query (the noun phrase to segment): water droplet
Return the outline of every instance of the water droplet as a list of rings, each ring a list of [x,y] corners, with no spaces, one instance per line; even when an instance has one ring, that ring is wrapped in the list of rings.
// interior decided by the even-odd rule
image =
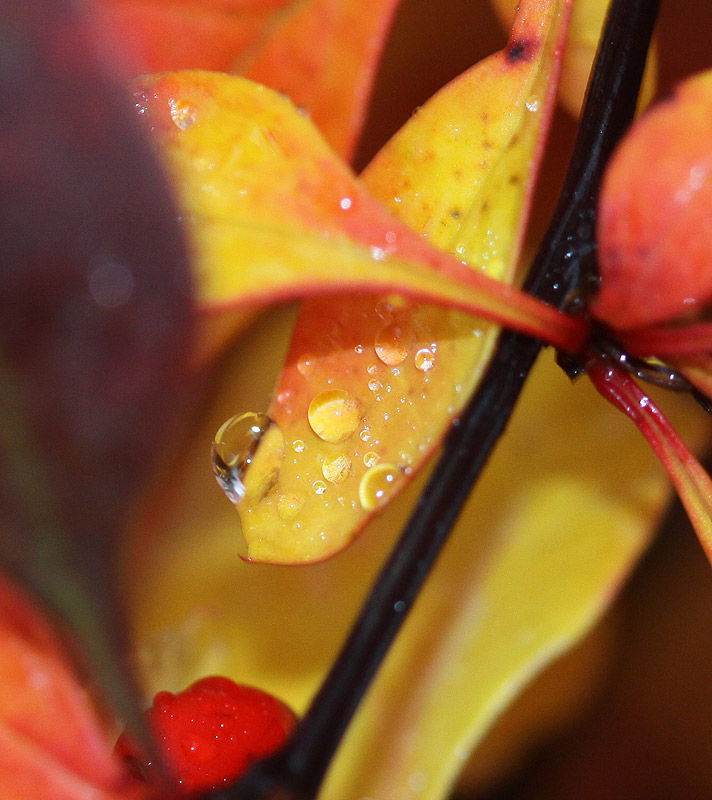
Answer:
[[[354,346],[354,352],[358,354],[362,354],[364,352],[364,348],[363,345],[357,344],[359,345]]]
[[[313,372],[314,366],[314,361],[313,357],[307,355],[299,358],[297,362],[297,369],[301,375],[308,378]]]
[[[348,456],[341,454],[332,459],[325,461],[322,465],[322,472],[325,479],[332,483],[339,484],[344,483],[352,473],[352,461]]]
[[[384,503],[390,498],[402,479],[402,473],[396,465],[391,463],[383,463],[369,469],[362,478],[359,488],[359,497],[362,507],[366,510],[372,510]]]
[[[369,468],[376,466],[379,462],[380,458],[379,454],[373,451],[370,451],[363,455],[363,462],[366,467]]]
[[[435,363],[435,355],[430,348],[420,348],[415,355],[415,364],[416,368],[423,372],[427,372],[432,369]]]
[[[197,117],[197,111],[193,105],[184,100],[178,100],[172,97],[169,101],[170,116],[175,125],[181,130],[185,130],[193,124]]]
[[[370,380],[368,383],[368,387],[370,391],[375,392],[379,391],[383,388],[383,384],[377,380]]]
[[[237,505],[245,499],[260,501],[276,485],[284,456],[284,437],[279,427],[265,414],[249,412],[229,418],[219,429],[213,442],[212,451],[213,471],[220,486],[231,501]]]
[[[362,403],[355,397],[343,390],[328,390],[316,396],[312,401],[308,410],[308,418],[310,426],[316,435],[323,440],[333,443],[340,443],[345,441],[354,433],[361,423],[364,415]]]
[[[526,108],[531,112],[535,112],[539,111],[541,105],[540,100],[536,96],[532,96],[526,103]]]
[[[295,452],[300,453],[304,451],[306,446],[304,442],[300,439],[297,439],[292,442],[292,447]]]
[[[343,197],[340,202],[340,206],[342,210],[347,210],[351,209],[352,205],[352,201],[351,198],[347,197]]]
[[[327,486],[324,482],[320,480],[313,481],[312,487],[316,495],[322,495],[326,492]]]
[[[277,510],[280,517],[285,520],[292,519],[298,515],[305,503],[307,498],[303,492],[295,491],[279,495],[277,503]]]
[[[375,336],[375,351],[380,360],[388,366],[396,366],[405,360],[413,345],[415,338],[412,326],[407,322],[400,324],[396,322],[392,322],[381,327]]]
[[[373,437],[368,427],[366,427],[360,432],[359,436],[364,443],[367,443],[371,441]]]
[[[392,308],[390,304],[380,299],[376,304],[375,309],[376,314],[378,315],[382,321],[389,324],[392,320]]]

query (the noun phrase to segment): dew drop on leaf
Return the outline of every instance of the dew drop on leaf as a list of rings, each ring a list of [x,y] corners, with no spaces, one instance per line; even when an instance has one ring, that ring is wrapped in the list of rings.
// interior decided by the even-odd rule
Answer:
[[[323,495],[327,488],[326,482],[319,480],[313,482],[312,486],[314,493],[318,495]]]
[[[415,365],[417,369],[423,372],[427,372],[431,370],[435,363],[435,354],[430,348],[420,348],[415,355]]]
[[[380,456],[375,451],[370,451],[363,455],[363,462],[366,467],[369,468],[376,466],[380,460]]]
[[[403,476],[397,465],[390,463],[384,463],[371,468],[364,474],[359,486],[359,499],[363,508],[367,510],[373,510],[388,500],[398,486]]]
[[[332,483],[339,484],[343,483],[348,479],[352,472],[352,460],[346,455],[342,454],[323,462],[322,468],[322,472],[326,480]]]
[[[375,351],[379,359],[386,365],[395,367],[403,362],[407,357],[414,343],[415,337],[411,326],[406,323],[400,324],[395,321],[380,328],[376,335],[375,344]]]
[[[245,500],[260,501],[276,485],[284,456],[284,437],[278,425],[264,413],[247,412],[230,418],[219,429],[213,442],[212,451],[213,470],[219,484],[232,503],[239,504]]]
[[[312,401],[308,410],[308,421],[315,434],[324,441],[335,443],[341,443],[350,438],[360,425],[364,416],[363,404],[354,396],[343,390],[328,390],[316,396]]]

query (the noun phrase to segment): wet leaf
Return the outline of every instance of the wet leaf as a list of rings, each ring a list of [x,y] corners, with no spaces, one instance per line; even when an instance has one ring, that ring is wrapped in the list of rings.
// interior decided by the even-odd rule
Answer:
[[[0,562],[68,621],[115,704],[128,713],[131,709],[117,645],[108,638],[117,633],[112,555],[116,539],[177,410],[191,316],[190,281],[184,245],[165,180],[117,80],[104,69],[110,47],[100,31],[73,2],[10,1],[0,9],[0,96],[4,110],[0,120],[0,237],[3,243],[0,301],[4,310],[0,322],[0,414],[2,426]]]
[[[112,757],[111,744],[87,692],[78,682],[75,674],[64,656],[51,626],[6,579],[0,577],[0,648],[3,654],[0,664],[0,785],[3,797],[14,800],[35,800],[40,797],[56,800],[85,800],[88,796],[100,800],[143,800],[147,795],[135,786]]]
[[[159,72],[186,69],[203,69],[238,73],[286,94],[302,109],[308,112],[336,152],[349,159],[352,155],[362,127],[377,66],[398,0],[222,0],[171,2],[164,0],[103,0],[110,20],[138,72]]]
[[[270,413],[288,445],[279,477],[269,493],[238,505],[250,559],[290,563],[322,559],[345,547],[379,507],[400,491],[435,446],[471,392],[485,364],[497,330],[480,319],[409,302],[401,296],[314,298],[304,304]],[[366,184],[391,210],[434,244],[469,262],[471,275],[485,274],[512,281],[534,174],[540,156],[555,84],[556,55],[565,25],[565,2],[522,3],[507,48],[481,63],[433,97],[383,150],[364,174]],[[391,225],[382,240],[370,239],[380,257],[397,248],[404,233]],[[333,202],[348,198],[347,220],[364,202],[352,191],[336,191]],[[345,409],[349,409],[350,428],[340,432]],[[300,496],[297,505],[284,498]]]

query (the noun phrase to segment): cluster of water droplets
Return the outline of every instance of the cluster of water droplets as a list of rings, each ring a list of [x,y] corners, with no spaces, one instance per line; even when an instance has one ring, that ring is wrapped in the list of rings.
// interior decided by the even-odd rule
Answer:
[[[286,445],[280,427],[266,414],[250,412],[230,418],[220,427],[213,442],[212,457],[213,469],[219,485],[234,504],[253,508],[267,497],[282,520],[296,521],[310,496],[322,498],[325,506],[332,502],[345,503],[343,488],[356,477],[359,490],[353,494],[352,506],[371,511],[386,502],[401,486],[413,457],[404,451],[394,462],[382,460],[381,427],[408,402],[405,394],[379,414],[376,437],[367,416],[373,413],[372,401],[380,402],[394,386],[407,362],[424,376],[424,382],[437,363],[437,343],[419,346],[423,340],[410,308],[396,299],[395,303],[379,301],[375,309],[381,323],[370,348],[359,343],[352,347],[355,354],[377,358],[366,369],[366,384],[369,391],[368,406],[352,393],[341,388],[328,388],[314,395],[307,409],[308,437],[303,434]],[[305,353],[296,363],[298,373],[309,381],[316,372],[318,357]],[[299,474],[288,476],[280,486],[280,476],[287,450]],[[292,390],[283,390],[277,402],[289,409],[292,399]],[[315,455],[320,474],[305,466],[314,461]],[[418,444],[421,450],[427,441]]]

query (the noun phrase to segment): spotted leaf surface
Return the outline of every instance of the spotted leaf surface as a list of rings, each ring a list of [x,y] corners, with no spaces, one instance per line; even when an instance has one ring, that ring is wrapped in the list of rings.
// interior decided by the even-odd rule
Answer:
[[[365,522],[406,484],[438,442],[472,390],[486,362],[497,330],[480,320],[454,311],[443,311],[395,295],[318,298],[304,304],[269,415],[281,430],[286,444],[282,466],[269,492],[238,505],[250,559],[296,563],[324,558],[347,546]],[[470,274],[512,280],[535,168],[538,162],[554,93],[557,55],[566,20],[565,2],[522,3],[507,47],[449,85],[428,102],[379,154],[363,175],[367,187],[426,240],[468,264]],[[387,235],[380,252],[388,253],[392,247]],[[341,429],[345,415],[350,421],[348,430]]]
[[[573,115],[579,115],[603,27],[610,0],[577,0],[573,4],[562,64],[559,88],[559,97],[564,107]],[[654,41],[649,52],[639,105],[645,108],[656,91],[658,65],[657,47]],[[508,24],[517,7],[517,0],[491,0],[504,26]]]

